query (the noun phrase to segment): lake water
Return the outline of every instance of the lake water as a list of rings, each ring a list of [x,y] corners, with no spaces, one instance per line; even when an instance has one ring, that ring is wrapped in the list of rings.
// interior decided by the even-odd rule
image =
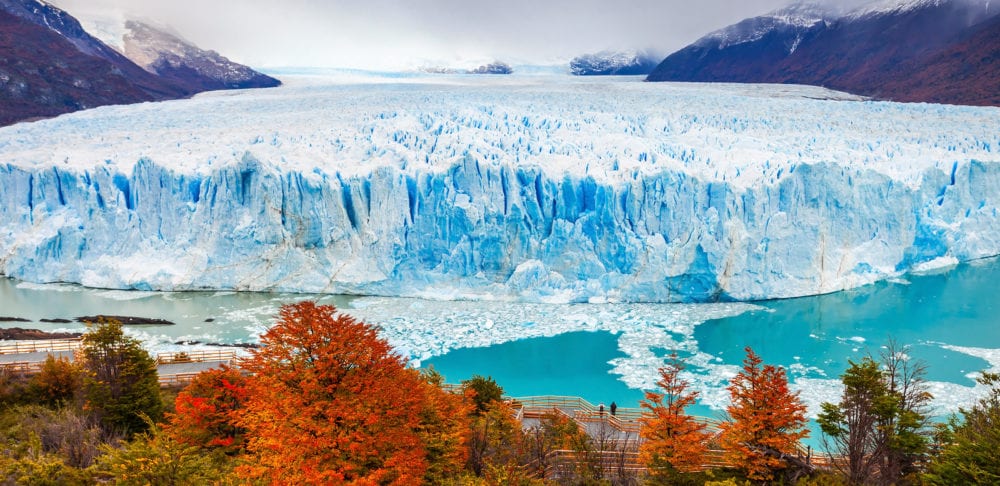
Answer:
[[[0,316],[24,317],[36,323],[0,323],[4,327],[29,327],[52,331],[83,330],[83,324],[46,324],[39,319],[108,314],[166,318],[176,326],[139,326],[127,330],[155,351],[204,347],[205,343],[254,343],[282,304],[308,299],[334,305],[382,328],[382,334],[417,366],[433,365],[453,383],[477,374],[493,376],[510,395],[579,395],[594,403],[636,406],[643,396],[642,389],[652,387],[666,356],[675,351],[689,361],[686,377],[703,396],[694,413],[714,416],[726,403],[725,381],[737,371],[746,345],[753,347],[768,363],[784,366],[814,412],[823,400],[836,400],[839,390],[837,378],[851,360],[878,353],[889,337],[909,347],[908,356],[926,361],[938,414],[950,413],[982,393],[972,379],[982,370],[1000,371],[1000,259],[990,259],[829,295],[752,304],[520,304],[504,302],[443,302],[414,299],[219,292],[163,293],[87,289],[72,285],[36,285],[0,278]],[[177,344],[197,340],[199,345]]]

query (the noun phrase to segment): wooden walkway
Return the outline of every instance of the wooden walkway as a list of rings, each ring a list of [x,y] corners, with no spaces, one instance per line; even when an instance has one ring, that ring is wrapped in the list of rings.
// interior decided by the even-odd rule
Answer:
[[[39,372],[48,356],[74,361],[76,352],[82,347],[82,338],[69,339],[0,341],[0,370],[10,372],[31,374]],[[233,363],[237,358],[236,349],[222,349],[200,350],[181,352],[166,352],[155,355],[160,386],[177,386],[189,383],[198,373]]]
[[[646,472],[646,466],[640,463],[638,450],[643,440],[639,433],[641,426],[640,419],[645,411],[640,408],[618,408],[613,416],[609,410],[594,405],[579,397],[555,396],[536,396],[532,397],[506,398],[516,411],[516,417],[526,429],[539,424],[546,414],[558,413],[573,420],[600,446],[598,450],[585,453],[569,450],[558,450],[551,453],[548,461],[555,470],[549,472],[558,475],[558,468],[577,465],[585,461],[595,462],[609,474],[620,474],[624,472]],[[706,430],[710,435],[708,442],[709,449],[701,469],[714,469],[734,466],[727,460],[725,452],[717,447],[718,436],[721,432],[721,421],[697,416],[696,420],[706,425]],[[824,454],[817,454],[800,447],[798,456],[821,468],[833,467],[833,458]]]

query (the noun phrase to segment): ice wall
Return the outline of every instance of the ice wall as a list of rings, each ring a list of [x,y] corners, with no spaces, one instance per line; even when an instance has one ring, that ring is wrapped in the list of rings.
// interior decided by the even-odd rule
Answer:
[[[95,287],[149,289],[234,289],[541,301],[612,301],[641,302],[740,300],[799,296],[847,289],[929,264],[969,260],[1000,253],[1000,167],[991,141],[965,137],[963,144],[979,148],[975,159],[966,152],[947,161],[899,162],[906,170],[837,161],[836,153],[798,163],[790,156],[772,165],[727,163],[721,169],[693,171],[681,164],[643,164],[641,154],[632,165],[612,172],[558,166],[484,150],[451,150],[453,156],[432,164],[414,164],[440,148],[412,142],[396,162],[361,165],[282,163],[282,143],[261,150],[251,141],[232,145],[232,160],[194,166],[169,163],[173,155],[154,147],[131,161],[111,158],[91,164],[67,163],[18,155],[0,168],[0,273],[25,280],[76,282]],[[740,171],[756,171],[761,176],[750,179]],[[762,158],[743,149],[749,160]]]

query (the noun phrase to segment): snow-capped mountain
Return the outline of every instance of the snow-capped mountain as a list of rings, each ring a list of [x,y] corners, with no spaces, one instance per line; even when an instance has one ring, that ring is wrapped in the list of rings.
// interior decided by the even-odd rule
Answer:
[[[124,53],[128,58],[148,71],[197,91],[250,88],[273,87],[280,85],[280,81],[260,73],[246,66],[233,62],[214,51],[207,51],[199,48],[178,36],[145,23],[129,20],[125,24],[126,32],[122,41]]]
[[[39,0],[0,0],[0,8],[31,23],[41,26],[57,33],[75,46],[81,53],[101,58],[116,63],[122,59],[122,55],[85,31],[78,20],[64,11],[54,6]]]
[[[914,79],[927,59],[959,42],[1000,11],[990,0],[880,0],[847,12],[835,11],[811,4],[799,4],[759,17],[746,20],[708,35],[666,58],[649,76],[650,81],[705,81],[790,83],[819,85],[887,99],[921,99],[910,93],[924,92],[917,87],[891,91],[885,88],[895,79]],[[958,90],[950,90],[948,97],[933,97],[922,99],[959,103],[972,101]],[[987,91],[987,86],[968,86],[971,91]],[[952,73],[937,72],[945,82]],[[1000,85],[995,79],[991,86],[1000,92]],[[1000,40],[992,40],[987,43],[995,48]],[[991,82],[982,76],[982,83]]]
[[[0,125],[37,117],[47,117],[81,109],[110,104],[131,103],[181,97],[189,94],[183,88],[147,72],[85,32],[73,17],[50,5],[33,0],[0,0]]]
[[[667,57],[651,73],[648,79],[654,81],[740,81],[755,79],[768,82],[774,65],[788,58],[804,43],[809,43],[827,29],[836,18],[836,14],[817,4],[806,3],[793,5],[759,17],[751,18],[707,35],[689,46]]]
[[[467,74],[482,74],[505,75],[513,73],[513,68],[507,63],[499,61],[495,61],[467,71]]]
[[[575,75],[645,75],[650,73],[661,59],[645,51],[603,51],[598,53],[582,55],[571,60],[570,65],[571,73]]]
[[[462,69],[454,67],[432,66],[424,66],[419,69],[420,72],[431,74],[469,74],[492,75],[508,75],[514,72],[513,68],[507,63],[500,61],[494,61],[467,69]]]
[[[101,288],[277,290],[445,298],[515,299],[529,301],[694,301],[788,297],[836,291],[922,268],[1000,254],[1000,109],[938,105],[856,102],[860,98],[811,86],[624,83],[602,79],[466,76],[347,80],[195,98],[186,102],[108,107],[0,129],[0,274],[35,282],[77,282]]]
[[[724,49],[731,46],[758,41],[768,36],[777,33],[790,38],[801,38],[822,24],[827,24],[837,18],[838,14],[828,6],[815,3],[798,3],[771,12],[762,16],[747,19],[733,25],[709,34],[695,43],[708,49]],[[786,50],[793,52],[797,43],[792,41]]]
[[[181,98],[209,89],[239,88],[241,83],[206,82],[206,77],[193,68],[182,66],[175,72],[162,73],[147,71],[85,30],[77,19],[65,11],[39,0],[0,0],[0,117],[0,126],[32,118],[53,116],[77,110],[112,104],[121,104]],[[233,80],[245,77],[248,68],[223,63],[211,55],[205,55],[206,63],[214,63],[222,78]],[[251,81],[261,78],[249,77]]]

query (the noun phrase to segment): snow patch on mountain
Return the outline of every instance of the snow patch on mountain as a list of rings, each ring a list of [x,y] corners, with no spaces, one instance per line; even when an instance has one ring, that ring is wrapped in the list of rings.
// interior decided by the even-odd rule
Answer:
[[[570,61],[570,72],[575,75],[637,75],[648,74],[662,58],[646,51],[605,51],[579,56]]]
[[[740,44],[757,41],[769,33],[779,29],[808,30],[819,24],[832,21],[838,17],[835,9],[820,3],[796,3],[761,16],[747,19],[735,24],[711,33],[696,42],[696,45],[710,46],[721,49]]]

